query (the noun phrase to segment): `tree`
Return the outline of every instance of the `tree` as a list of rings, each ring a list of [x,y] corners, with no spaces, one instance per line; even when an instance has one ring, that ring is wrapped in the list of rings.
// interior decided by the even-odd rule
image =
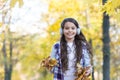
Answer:
[[[3,59],[4,57],[3,61],[4,67],[4,76],[5,74],[4,80],[11,80],[12,73],[13,69],[13,59],[12,61],[13,54],[12,56],[13,52],[13,41],[12,34],[10,30],[9,25],[11,20],[11,16],[9,12],[10,12],[13,7],[14,7],[17,2],[19,2],[19,4],[20,8],[23,4],[23,2],[22,4],[23,0],[11,0],[9,3],[9,0],[3,0],[1,1],[2,3],[0,8],[2,15],[2,22],[0,22],[2,25],[0,25],[0,27],[4,27],[5,28],[2,33],[4,37],[2,38],[3,42],[2,50],[3,54]],[[7,4],[8,2],[9,4],[10,5]],[[6,18],[7,20],[8,21],[5,20]]]
[[[108,14],[107,16],[105,11],[103,14],[103,23],[102,27],[103,33],[103,40],[102,38],[103,44],[103,80],[110,80],[110,42],[109,29],[110,25],[109,18]],[[106,0],[103,0],[103,4],[105,4]]]

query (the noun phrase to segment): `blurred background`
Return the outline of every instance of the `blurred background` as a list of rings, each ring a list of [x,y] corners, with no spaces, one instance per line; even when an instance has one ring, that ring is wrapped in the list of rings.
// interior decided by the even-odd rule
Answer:
[[[120,25],[120,1],[118,0],[63,0],[0,0],[0,80],[52,80],[53,75],[48,71],[41,67],[40,66],[40,61],[50,55],[51,50],[52,46],[55,42],[59,40],[60,36],[59,30],[61,21],[65,18],[68,17],[72,17],[76,19],[79,23],[82,31],[90,44],[91,44],[93,52],[92,62],[93,68],[93,72],[91,80],[120,80]]]

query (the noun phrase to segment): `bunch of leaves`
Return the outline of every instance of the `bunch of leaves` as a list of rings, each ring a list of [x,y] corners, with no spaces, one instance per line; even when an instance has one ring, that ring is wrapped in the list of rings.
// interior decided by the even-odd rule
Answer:
[[[119,13],[120,9],[120,1],[118,0],[109,0],[103,5],[102,10],[104,13],[106,10],[107,14],[111,15],[112,14]]]
[[[83,67],[79,64],[77,64],[77,70],[75,74],[76,78],[75,80],[90,80],[90,75],[86,75],[87,70],[91,69],[90,68],[90,66],[87,67]]]
[[[43,59],[41,62],[40,66],[44,67],[49,70],[51,70],[56,64],[57,66],[57,60],[54,58],[50,58],[50,56],[48,56],[48,57]]]

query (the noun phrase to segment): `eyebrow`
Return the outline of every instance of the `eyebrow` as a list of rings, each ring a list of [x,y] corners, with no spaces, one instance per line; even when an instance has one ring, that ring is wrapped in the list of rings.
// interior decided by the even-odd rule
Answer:
[[[69,26],[72,27],[77,27],[75,26]],[[68,26],[63,26],[66,27],[70,27]]]

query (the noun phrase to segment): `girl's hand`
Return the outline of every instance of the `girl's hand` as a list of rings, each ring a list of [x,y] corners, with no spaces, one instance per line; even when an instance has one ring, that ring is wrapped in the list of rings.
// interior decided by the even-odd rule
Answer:
[[[92,72],[92,66],[90,66],[86,67],[85,77],[86,76],[90,76]]]
[[[47,68],[45,69],[51,70],[56,64],[57,66],[57,60],[53,58],[52,57],[51,59],[49,55],[48,57],[42,60],[41,62],[41,66]]]
[[[92,66],[84,67],[83,67],[79,65],[77,65],[77,70],[75,74],[76,78],[75,80],[90,80],[90,78],[89,77],[92,71]]]
[[[48,63],[49,65],[50,56],[48,56],[48,57],[42,60],[40,65],[43,67],[48,67],[49,66]]]

